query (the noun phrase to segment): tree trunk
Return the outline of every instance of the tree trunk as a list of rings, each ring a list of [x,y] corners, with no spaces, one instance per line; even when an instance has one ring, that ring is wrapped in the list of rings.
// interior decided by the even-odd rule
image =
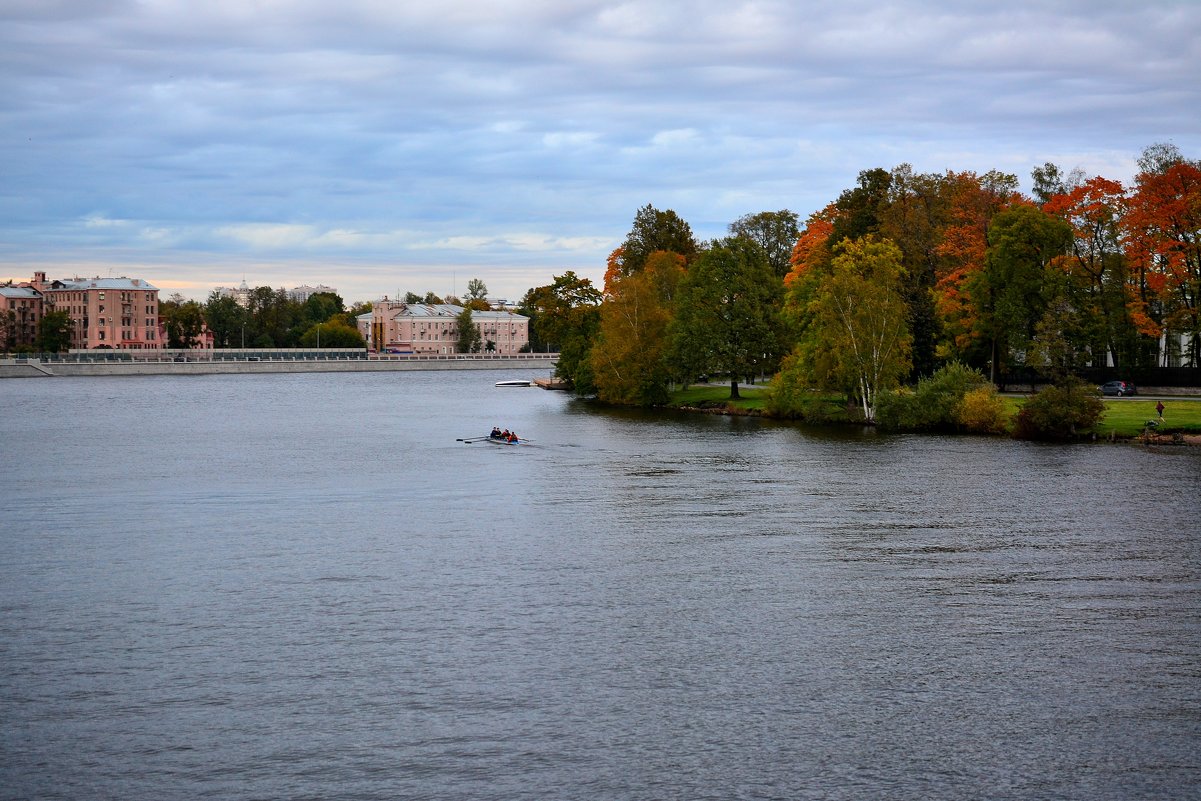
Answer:
[[[730,399],[735,400],[740,399],[739,389],[739,385],[737,379],[731,377],[731,390]]]

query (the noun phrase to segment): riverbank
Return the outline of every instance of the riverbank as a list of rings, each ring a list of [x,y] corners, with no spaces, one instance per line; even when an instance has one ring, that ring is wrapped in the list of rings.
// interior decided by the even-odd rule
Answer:
[[[1201,391],[1189,388],[1147,388],[1137,397],[1102,399],[1107,411],[1095,433],[1094,439],[1110,441],[1143,441],[1153,444],[1176,444],[1201,445]],[[722,415],[773,417],[765,408],[767,387],[758,385],[739,385],[740,399],[730,400],[728,384],[692,385],[674,393],[667,407],[687,412]],[[826,393],[814,393],[806,422],[821,425],[863,425],[850,416],[845,397]],[[1004,396],[1011,416],[1015,414],[1028,395],[1008,393]],[[1147,422],[1158,418],[1156,404],[1161,400],[1165,403],[1164,424],[1148,429]]]
[[[396,355],[363,357],[310,355],[302,357],[272,356],[211,357],[182,360],[159,358],[87,361],[62,359],[14,358],[0,360],[0,378],[39,378],[54,377],[180,375],[333,372],[392,372],[396,371],[530,369],[553,371],[558,353],[509,356],[495,356],[480,354],[460,354],[440,356],[404,356]]]

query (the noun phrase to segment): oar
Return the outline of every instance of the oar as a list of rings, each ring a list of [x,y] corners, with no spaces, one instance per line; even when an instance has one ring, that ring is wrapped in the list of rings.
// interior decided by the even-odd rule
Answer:
[[[467,438],[456,438],[456,441],[465,443],[466,444],[470,444],[474,442],[487,440],[490,437],[486,436],[481,437]]]

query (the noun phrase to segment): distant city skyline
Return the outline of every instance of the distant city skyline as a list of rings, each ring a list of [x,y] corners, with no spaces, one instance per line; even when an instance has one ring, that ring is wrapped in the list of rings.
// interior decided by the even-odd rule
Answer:
[[[913,0],[892,3],[662,2],[511,2],[495,7],[453,0],[430,6],[351,0],[334,5],[287,0],[265,5],[165,1],[152,4],[18,4],[1,12],[5,63],[0,133],[0,279],[26,280],[36,269],[59,275],[135,277],[200,301],[218,286],[331,284],[350,303],[408,292],[462,295],[468,279],[480,278],[494,296],[514,299],[569,269],[600,284],[607,254],[621,243],[641,205],[675,210],[702,240],[720,236],[739,215],[788,208],[805,218],[853,185],[860,170],[910,163],[918,172],[1014,172],[1028,191],[1031,170],[1045,162],[1130,183],[1143,147],[1169,141],[1190,158],[1200,158],[1201,4],[1159,0],[1133,4],[1111,0],[962,5]]]

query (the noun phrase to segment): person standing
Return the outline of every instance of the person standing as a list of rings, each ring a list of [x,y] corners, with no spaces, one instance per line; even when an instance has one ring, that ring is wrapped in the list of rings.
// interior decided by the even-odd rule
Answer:
[[[1156,404],[1156,409],[1158,416],[1159,422],[1163,423],[1163,417],[1164,405],[1161,400]]]

